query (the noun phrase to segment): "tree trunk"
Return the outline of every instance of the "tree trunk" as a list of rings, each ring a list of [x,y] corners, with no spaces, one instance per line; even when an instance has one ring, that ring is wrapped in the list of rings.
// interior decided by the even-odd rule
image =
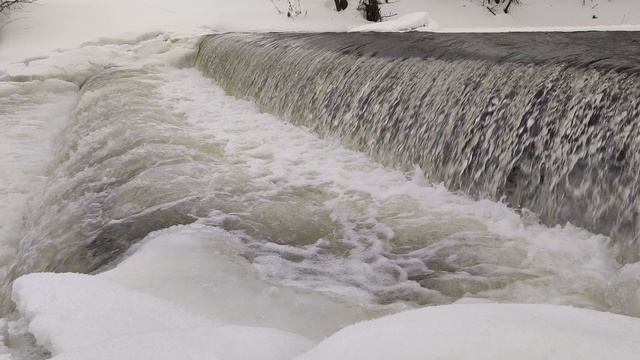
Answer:
[[[344,10],[348,7],[348,0],[334,0],[336,7],[336,9],[338,12]]]
[[[383,21],[382,20],[382,16],[380,10],[379,4],[378,4],[377,0],[366,0],[368,1],[364,3],[365,9],[365,16],[368,21],[377,22]]]
[[[513,0],[509,0],[505,8],[504,9],[504,13],[508,14],[511,3],[512,5]]]

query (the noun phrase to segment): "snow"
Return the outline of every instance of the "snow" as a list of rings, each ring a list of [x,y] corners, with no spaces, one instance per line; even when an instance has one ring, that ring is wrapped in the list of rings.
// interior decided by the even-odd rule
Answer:
[[[367,22],[354,10],[339,14],[331,8],[333,2],[303,0],[305,14],[293,19],[286,17],[287,0],[179,0],[133,0],[39,0],[36,4],[27,6],[14,12],[11,20],[0,32],[0,64],[21,61],[27,58],[43,56],[60,49],[72,49],[88,42],[108,43],[130,41],[144,34],[161,32],[168,33],[175,37],[204,34],[216,31],[261,31],[272,30],[295,31],[309,30],[320,31],[345,31],[351,27]]]
[[[336,12],[332,0],[301,0],[301,15],[287,18],[287,0],[154,0],[40,0],[36,3],[13,12],[11,20],[0,28],[0,70],[7,64],[50,55],[60,49],[76,48],[88,42],[107,43],[132,41],[143,34],[163,32],[175,37],[193,36],[218,31],[345,31],[367,24],[357,9],[357,0],[352,0],[346,11]],[[524,0],[507,14],[498,11],[495,16],[483,7],[481,0],[402,0],[383,5],[382,12],[389,23],[401,23],[407,20],[404,16],[416,17],[417,13],[428,12],[433,20],[424,30],[435,31],[499,31],[555,29],[568,31],[585,30],[640,30],[640,3],[636,0],[587,0],[583,6],[581,0]],[[377,25],[395,31],[397,25]]]
[[[430,18],[427,12],[416,12],[401,17],[397,19],[383,22],[364,25],[348,30],[351,32],[388,32],[407,31],[419,28],[428,29],[434,29],[438,27],[436,23]]]
[[[148,66],[169,64],[178,67],[189,65],[189,60],[197,46],[198,39],[174,37],[161,33],[146,33],[131,41],[123,43],[115,40],[105,40],[95,43],[88,43],[81,47],[64,51],[58,51],[44,57],[32,59],[28,61],[11,63],[0,69],[0,80],[4,79],[17,81],[47,79],[55,78],[81,85],[87,78],[105,69],[121,67],[138,68]]]
[[[74,274],[43,274],[26,275],[14,283],[14,298],[20,312],[30,321],[29,330],[41,345],[49,349],[56,360],[85,359],[152,359],[156,360],[167,359],[271,359],[276,360],[289,359],[309,348],[310,342],[301,336],[277,330],[257,327],[228,326],[191,314],[175,304],[137,292],[90,275]],[[246,346],[248,340],[252,346]]]
[[[402,360],[439,359],[456,360],[537,360],[542,359],[565,360],[601,360],[605,359],[626,360],[637,359],[640,349],[640,319],[567,307],[547,305],[491,304],[469,304],[440,306],[409,311],[348,327],[322,342],[297,360],[339,360],[356,359],[379,360],[395,359]]]

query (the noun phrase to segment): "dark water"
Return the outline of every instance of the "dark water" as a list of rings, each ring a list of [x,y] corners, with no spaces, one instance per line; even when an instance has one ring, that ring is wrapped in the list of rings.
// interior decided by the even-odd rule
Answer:
[[[612,237],[622,263],[639,260],[640,226],[640,32],[584,32],[570,33],[442,34],[420,33],[384,34],[212,34],[202,41],[196,67],[219,82],[229,94],[253,99],[267,111],[278,114],[295,124],[307,126],[323,136],[337,137],[349,147],[366,152],[384,163],[404,168],[419,164],[431,182],[443,182],[450,190],[460,190],[478,198],[503,199],[513,207],[533,210],[547,225],[569,222]]]

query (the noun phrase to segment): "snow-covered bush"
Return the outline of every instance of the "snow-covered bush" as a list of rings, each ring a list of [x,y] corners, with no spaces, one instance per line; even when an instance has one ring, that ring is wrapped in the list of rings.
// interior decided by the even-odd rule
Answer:
[[[295,17],[301,14],[302,14],[302,9],[301,5],[300,0],[288,0],[288,9],[287,16],[290,17]]]

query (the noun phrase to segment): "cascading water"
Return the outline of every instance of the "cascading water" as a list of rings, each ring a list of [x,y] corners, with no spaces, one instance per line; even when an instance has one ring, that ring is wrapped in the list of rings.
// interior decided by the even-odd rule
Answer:
[[[271,35],[217,35],[204,39],[197,60],[198,67],[233,94],[254,97],[261,106],[324,135],[338,135],[349,147],[364,150],[396,168],[386,167],[313,132],[259,111],[255,104],[234,98],[194,69],[180,69],[153,60],[149,65],[99,69],[78,88],[69,83],[53,81],[52,88],[68,91],[65,109],[77,102],[55,142],[56,155],[35,185],[11,238],[16,247],[3,263],[3,296],[8,298],[11,281],[25,272],[46,271],[93,272],[113,264],[129,246],[154,231],[182,224],[223,229],[238,241],[238,253],[270,283],[335,294],[389,312],[398,302],[410,306],[470,301],[543,302],[581,306],[640,316],[640,264],[619,262],[608,238],[570,225],[547,227],[528,210],[516,211],[499,202],[471,198],[428,183],[422,174],[478,196],[506,194],[510,202],[539,211],[549,223],[568,219],[611,230],[625,255],[634,248],[634,229],[621,226],[631,221],[623,210],[637,208],[637,145],[633,141],[638,129],[632,119],[637,116],[637,68],[605,60],[592,65],[565,60],[552,63],[533,56],[524,64],[514,55],[487,52],[464,59],[454,47],[445,49],[416,40],[405,45],[387,41],[369,43],[374,35]],[[320,339],[346,323],[373,316],[368,309],[355,311],[330,301],[338,316],[328,316],[312,335]],[[13,98],[1,99],[5,113],[24,116]],[[584,114],[597,114],[599,121],[572,129]],[[613,211],[622,214],[620,222],[594,221]],[[433,57],[415,57],[421,46],[434,46]],[[602,164],[624,144],[626,150],[619,161]],[[603,94],[578,96],[580,89],[599,89]],[[442,35],[441,42],[454,41],[455,35]],[[547,204],[562,204],[562,209],[547,209]],[[401,48],[407,59],[393,56]],[[581,184],[574,182],[582,168]],[[577,137],[581,130],[592,137]],[[556,171],[542,176],[553,165]]]
[[[633,263],[639,259],[640,218],[640,58],[638,33],[556,33],[552,34],[253,34],[225,34],[208,36],[201,44],[196,66],[220,83],[229,93],[253,99],[267,111],[279,114],[295,124],[307,126],[323,136],[337,136],[347,145],[395,166],[419,165],[433,182],[443,182],[450,190],[460,190],[479,198],[505,199],[512,207],[532,209],[547,224],[570,222],[593,231],[609,235],[615,240],[620,260]]]

